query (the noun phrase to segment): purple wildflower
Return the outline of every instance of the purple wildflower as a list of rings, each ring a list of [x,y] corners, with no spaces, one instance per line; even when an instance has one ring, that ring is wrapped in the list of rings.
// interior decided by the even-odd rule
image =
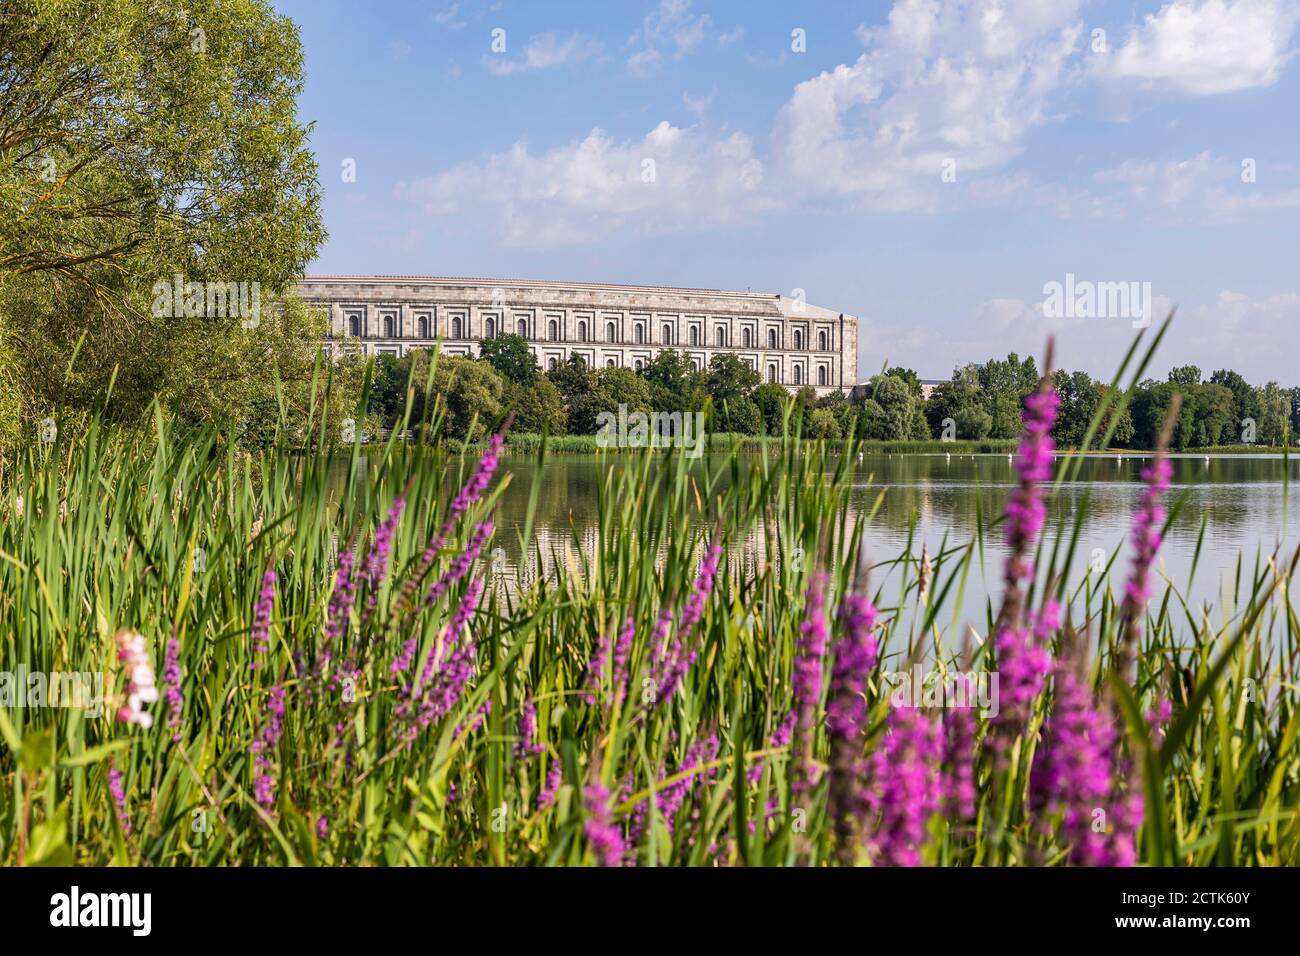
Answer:
[[[592,707],[596,704],[607,662],[613,638],[612,634],[602,634],[598,636],[595,650],[588,663],[584,681],[585,692],[583,696],[583,701]]]
[[[122,781],[122,773],[110,760],[108,770],[108,785],[116,806],[116,812],[124,833],[130,835],[132,828],[129,815],[126,808],[126,798]]]
[[[165,697],[169,711],[168,726],[173,732],[172,741],[178,744],[182,739],[180,729],[182,725],[183,699],[181,686],[182,678],[179,660],[180,646],[177,638],[172,638],[167,642],[163,677],[165,689]]]
[[[620,867],[625,849],[621,832],[614,823],[608,804],[610,797],[609,790],[599,782],[594,782],[585,789],[584,800],[587,816],[584,826],[584,832],[590,847],[600,866],[607,867]]]
[[[452,585],[464,578],[481,552],[483,546],[495,531],[492,521],[484,521],[476,526],[465,549],[453,562],[450,568],[430,587],[425,599],[424,607],[432,607]]]
[[[1069,861],[1078,865],[1105,866],[1116,862],[1107,834],[1093,829],[1094,812],[1110,804],[1112,781],[1112,753],[1115,737],[1111,722],[1095,705],[1091,692],[1073,665],[1064,661],[1056,666],[1054,709],[1044,729],[1044,740],[1036,753],[1030,776],[1030,811],[1039,817],[1040,827],[1049,828],[1048,818],[1060,817],[1060,834],[1069,848]]]
[[[797,715],[794,730],[794,763],[791,788],[794,794],[805,792],[816,783],[812,757],[815,733],[816,711],[820,702],[824,661],[828,640],[828,632],[825,614],[825,591],[828,579],[824,572],[816,571],[811,575],[805,594],[805,609],[792,670],[793,711]]]
[[[679,767],[671,776],[679,778],[654,792],[655,805],[667,829],[671,834],[678,813],[687,797],[695,790],[697,784],[704,783],[716,777],[717,768],[704,768],[716,760],[720,744],[717,734],[713,733],[689,747]],[[641,801],[635,808],[630,832],[634,843],[639,842],[648,813],[648,801]],[[666,779],[666,775],[661,772],[660,779]]]
[[[773,731],[769,738],[769,749],[775,750],[782,749],[790,745],[792,738],[797,715],[792,709]],[[747,770],[747,780],[750,785],[756,785],[760,780],[767,763],[766,759],[759,759]]]
[[[275,780],[271,774],[273,763],[268,755],[276,747],[282,736],[282,723],[285,712],[285,689],[277,684],[271,689],[267,706],[268,718],[250,749],[255,756],[254,764],[258,772],[254,782],[254,792],[256,801],[268,810],[274,803],[274,788]]]
[[[722,549],[717,534],[702,561],[690,595],[678,621],[676,633],[659,662],[659,670],[650,677],[655,692],[650,706],[656,706],[669,700],[696,659],[697,653],[692,638],[694,630],[702,618],[705,607],[714,586]]]
[[[413,741],[418,732],[446,716],[454,709],[475,671],[476,645],[467,625],[477,607],[483,588],[482,580],[471,578],[465,596],[457,607],[442,636],[429,651],[417,683],[408,687],[406,698],[398,707],[398,717],[414,721],[408,732],[408,743]]]
[[[316,831],[318,840],[325,841],[328,837],[329,829],[328,818],[325,814],[320,814],[316,822]]]
[[[862,747],[867,718],[865,696],[869,676],[877,661],[877,646],[874,634],[876,608],[864,594],[847,593],[842,600],[837,615],[843,632],[834,647],[830,685],[828,693],[826,724],[831,747],[828,813],[834,824],[841,863],[852,864],[870,806],[862,784]]]
[[[366,611],[366,617],[373,613],[378,601],[378,591],[387,573],[394,535],[405,505],[405,498],[399,494],[392,502],[385,518],[376,531],[372,545],[365,562],[363,573],[369,589]]]
[[[1172,702],[1167,698],[1159,698],[1152,709],[1145,716],[1154,736],[1162,738],[1173,711]]]
[[[941,792],[945,812],[951,816],[967,820],[975,815],[974,752],[976,729],[976,720],[973,705],[968,701],[950,709],[944,720],[944,749],[941,780]]]
[[[276,574],[274,569],[268,569],[264,575],[261,590],[254,611],[254,620],[252,628],[252,642],[255,654],[266,654],[269,649],[269,630],[275,595]],[[258,670],[262,665],[261,659],[254,659],[253,668]]]
[[[939,806],[938,766],[942,749],[937,723],[917,707],[893,707],[889,710],[883,739],[870,758],[870,786],[867,795],[870,807],[879,814],[876,827],[869,840],[869,849],[880,863],[896,866],[917,866],[920,862],[919,850],[924,841],[926,821]]]
[[[1051,635],[1059,626],[1060,604],[1049,599],[1035,616],[1033,626],[1029,628],[1017,626],[1003,630],[995,641],[1001,690],[999,712],[993,720],[993,732],[988,740],[1001,765],[1005,765],[1011,743],[1024,729],[1032,712],[1033,702],[1042,691],[1052,667],[1052,657],[1047,645]]]
[[[449,540],[459,518],[475,503],[481,498],[498,466],[504,443],[504,431],[492,436],[475,470],[453,500],[443,524],[423,552],[415,570],[403,585],[399,606],[403,608],[411,607],[419,584]]]
[[[534,742],[537,726],[537,717],[536,706],[531,696],[526,698],[522,706],[519,721],[518,741],[514,745],[513,752],[516,760],[522,761],[545,750],[544,746]]]
[[[548,767],[546,779],[542,790],[539,794],[537,801],[537,810],[543,810],[550,806],[556,798],[563,776],[563,769],[559,759],[553,759]]]

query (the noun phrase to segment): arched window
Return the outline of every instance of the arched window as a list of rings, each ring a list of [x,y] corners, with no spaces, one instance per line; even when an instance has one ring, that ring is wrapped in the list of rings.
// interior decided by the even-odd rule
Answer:
[[[635,359],[635,368],[638,372],[642,370],[643,366],[643,361],[640,359]]]
[[[484,337],[490,339],[496,337],[496,325],[495,318],[491,317],[487,317],[484,322]]]
[[[695,326],[691,326],[689,335],[690,345],[696,347],[699,343],[699,329]]]
[[[672,326],[669,324],[664,324],[661,329],[662,337],[662,342],[665,344],[673,344]]]
[[[582,342],[588,341],[587,325],[586,321],[580,320],[577,325],[577,332],[578,340]]]
[[[458,339],[462,338],[462,321],[460,317],[454,317],[451,321],[451,339]]]
[[[528,338],[528,320],[522,317],[517,319],[517,334],[525,339]]]
[[[551,319],[548,325],[548,337],[550,341],[558,341],[559,337],[559,329],[557,320]]]
[[[819,366],[817,371],[818,383],[819,386],[827,386],[827,368],[824,366]]]
[[[775,328],[769,329],[768,338],[768,347],[771,349],[777,349],[777,332]]]
[[[350,334],[355,337],[360,337],[360,317],[352,314],[349,319]]]
[[[645,338],[645,326],[641,323],[636,323],[634,327],[634,336],[636,344],[644,344]]]
[[[818,349],[822,351],[828,351],[827,334],[825,330],[821,330],[818,334]]]
[[[724,348],[727,344],[726,328],[722,326],[715,327],[715,345],[719,348]]]
[[[768,382],[773,383],[777,382],[777,367],[775,363],[770,363],[768,366]]]
[[[611,342],[616,341],[616,325],[613,321],[607,323],[606,330],[606,340]]]
[[[390,338],[394,337],[394,318],[390,315],[385,315],[383,318],[383,334],[385,338]]]
[[[615,367],[615,361],[612,357],[606,360],[606,367],[611,368]]]
[[[742,330],[742,337],[743,347],[748,348],[752,347],[752,332],[750,328],[747,327]]]
[[[801,330],[795,329],[793,335],[794,349],[799,350],[803,349],[803,335]]]
[[[792,374],[793,384],[798,385],[802,384],[801,367],[797,365],[795,365],[792,370]]]
[[[429,338],[429,319],[422,315],[418,320],[417,328],[419,337],[423,339]]]
[[[556,357],[550,357],[548,364],[548,371],[556,371],[558,363]]]

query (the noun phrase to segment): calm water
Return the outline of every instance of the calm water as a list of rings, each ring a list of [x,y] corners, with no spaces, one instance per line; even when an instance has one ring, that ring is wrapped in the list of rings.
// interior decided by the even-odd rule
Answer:
[[[1247,580],[1258,552],[1264,557],[1280,545],[1287,556],[1300,544],[1300,525],[1294,502],[1288,504],[1284,469],[1291,468],[1292,485],[1300,475],[1300,462],[1267,455],[1214,457],[1174,456],[1174,482],[1167,503],[1183,502],[1162,550],[1159,567],[1192,602],[1222,604],[1242,555]],[[866,456],[857,463],[852,497],[855,515],[868,511],[883,488],[883,504],[867,531],[867,544],[874,561],[891,561],[907,551],[913,524],[911,553],[919,557],[923,544],[933,556],[947,536],[948,548],[965,546],[977,533],[977,498],[986,523],[1001,512],[1012,487],[1013,471],[1007,455],[941,455]],[[542,483],[534,533],[545,554],[574,549],[573,533],[585,544],[595,538],[596,490],[609,463],[594,456],[554,456],[539,469],[533,458],[507,457],[505,465],[515,476],[498,513],[499,541],[511,561],[518,559],[517,533],[526,515],[529,492],[534,482]],[[1075,514],[1087,498],[1088,517],[1071,574],[1071,587],[1081,582],[1090,562],[1107,559],[1117,549],[1119,574],[1127,567],[1129,526],[1143,489],[1140,473],[1147,460],[1139,456],[1099,457],[1084,460],[1077,479],[1064,483],[1050,505],[1049,529],[1065,514],[1069,534]],[[1004,550],[999,529],[985,535],[984,568],[982,573],[977,552],[960,617],[979,622],[986,597],[997,599]],[[760,560],[762,528],[753,528],[744,546],[748,560]],[[1203,517],[1207,528],[1195,580],[1188,580]]]

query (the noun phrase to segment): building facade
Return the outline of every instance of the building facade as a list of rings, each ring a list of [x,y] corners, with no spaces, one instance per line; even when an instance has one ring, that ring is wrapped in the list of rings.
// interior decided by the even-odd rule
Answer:
[[[353,347],[367,354],[404,354],[413,349],[432,347],[440,338],[444,354],[477,356],[479,342],[508,332],[524,336],[543,371],[553,368],[577,354],[592,368],[617,367],[639,369],[665,348],[683,352],[702,370],[718,353],[734,353],[758,371],[764,382],[776,382],[793,391],[810,386],[820,395],[851,390],[857,370],[857,318],[776,294],[544,281],[424,277],[314,276],[299,281],[297,291],[302,300],[329,311],[329,348],[336,353]]]

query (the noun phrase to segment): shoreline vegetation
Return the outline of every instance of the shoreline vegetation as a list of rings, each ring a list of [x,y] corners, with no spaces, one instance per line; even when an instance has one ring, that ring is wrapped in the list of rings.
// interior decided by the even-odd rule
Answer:
[[[977,441],[957,440],[894,441],[878,440],[829,440],[801,438],[809,446],[823,440],[828,448],[841,450],[850,448],[865,455],[1008,455],[1017,451],[1018,441],[1013,439]],[[598,453],[629,454],[640,450],[635,447],[602,446],[597,435],[544,436],[546,454],[572,454],[593,455]],[[727,453],[733,446],[748,450],[763,449],[778,449],[793,438],[748,435],[739,433],[717,432],[706,435],[702,442],[711,454]],[[1254,444],[1239,444],[1190,449],[1186,453],[1170,452],[1171,456],[1197,456],[1290,455],[1289,445],[1265,446]],[[1056,449],[1057,456],[1130,457],[1134,458],[1151,457],[1156,449],[1122,448],[1118,447],[1083,449],[1060,447]],[[511,432],[506,437],[503,452],[508,455],[534,455],[543,447],[544,435],[534,432]],[[480,453],[487,445],[487,441],[469,442],[444,438],[440,443],[446,450],[458,454]],[[651,446],[654,451],[668,451],[669,445]],[[382,444],[384,435],[368,444]]]
[[[393,440],[363,456],[359,436],[342,446],[327,418],[308,408],[322,439],[304,456],[289,455],[288,426],[256,460],[158,412],[150,434],[101,423],[22,448],[0,476],[0,656],[29,679],[0,678],[0,863],[30,865],[1130,866],[1300,864],[1300,712],[1295,703],[1300,629],[1289,586],[1300,552],[1244,561],[1222,607],[1195,608],[1154,569],[1168,515],[1169,460],[1158,445],[1132,522],[1133,564],[1096,568],[1076,549],[1088,504],[1048,522],[1047,499],[1079,462],[1056,454],[1050,434],[1061,402],[1046,375],[1026,402],[1006,512],[933,553],[866,554],[870,510],[845,521],[858,449],[786,438],[775,456],[730,454],[701,466],[680,451],[631,450],[626,468],[607,469],[596,507],[600,534],[550,575],[510,586],[496,560],[496,510],[511,475],[502,420],[479,456],[404,455]],[[957,611],[993,535],[1006,542],[1001,603],[968,620]],[[744,560],[735,544],[751,526],[764,528],[762,563]],[[61,675],[101,676],[103,696],[86,702]],[[531,551],[538,485],[516,537]],[[871,568],[891,564],[902,578],[873,586]],[[921,665],[920,692],[890,690]],[[438,409],[422,425],[437,436],[445,419]],[[340,491],[334,463],[352,456]]]

